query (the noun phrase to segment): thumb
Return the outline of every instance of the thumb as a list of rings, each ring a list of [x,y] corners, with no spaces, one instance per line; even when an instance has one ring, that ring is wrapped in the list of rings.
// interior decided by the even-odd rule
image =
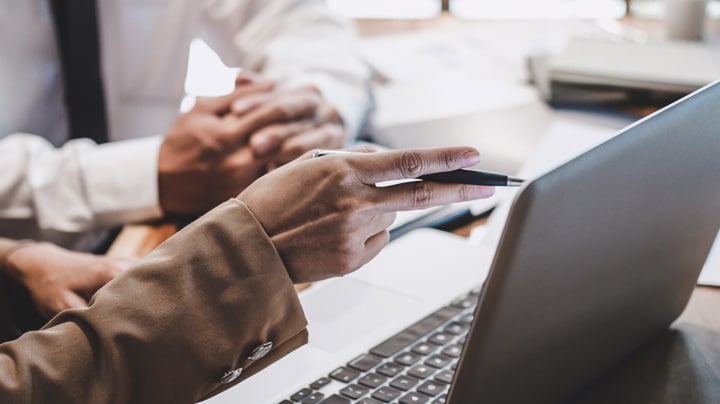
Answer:
[[[62,299],[62,303],[64,306],[63,310],[74,308],[80,308],[87,307],[88,303],[85,299],[74,292],[67,290],[63,295]]]

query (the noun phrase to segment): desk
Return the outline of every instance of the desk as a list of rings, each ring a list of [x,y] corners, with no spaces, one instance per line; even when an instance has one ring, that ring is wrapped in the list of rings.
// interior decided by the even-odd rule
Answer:
[[[720,403],[720,288],[696,287],[685,311],[670,329],[657,336],[575,398],[574,403]],[[363,37],[391,33],[398,33],[429,28],[439,28],[461,24],[468,27],[482,23],[456,20],[446,14],[431,20],[393,21],[370,20],[358,22],[358,31]],[[114,254],[143,254],[174,230],[166,226],[160,228],[156,234],[146,232],[141,228],[129,228],[110,251]],[[646,23],[629,20],[623,22],[623,27],[634,29]],[[471,227],[481,224],[477,222],[456,230],[457,234],[468,235]]]
[[[669,330],[663,332],[597,381],[574,399],[574,403],[720,403],[720,288],[696,287],[686,309]],[[363,35],[370,36],[418,30],[461,26],[461,29],[472,29],[474,24],[484,24],[480,22],[454,20],[451,16],[444,15],[436,19],[420,21],[363,21],[359,26],[359,32]],[[626,19],[618,27],[621,31],[636,35],[642,32],[654,38],[660,34],[658,22]],[[716,22],[710,40],[717,44],[720,31]],[[477,222],[455,231],[467,236]]]

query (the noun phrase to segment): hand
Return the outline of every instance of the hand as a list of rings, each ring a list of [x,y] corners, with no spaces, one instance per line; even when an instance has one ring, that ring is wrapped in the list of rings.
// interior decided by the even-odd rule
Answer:
[[[255,179],[266,172],[270,160],[256,158],[248,146],[248,137],[255,131],[273,123],[296,121],[313,116],[317,111],[318,98],[296,97],[284,103],[268,103],[253,109],[240,116],[229,113],[233,102],[246,96],[268,93],[274,88],[271,82],[236,81],[236,90],[227,96],[199,99],[193,109],[179,118],[162,143],[160,150],[158,168],[158,182],[160,206],[166,214],[198,215],[240,192]]]
[[[119,259],[83,253],[72,252],[48,243],[30,243],[14,251],[7,259],[8,275],[20,282],[29,290],[36,307],[41,315],[48,319],[59,312],[69,308],[86,307],[91,296],[100,288],[130,265],[135,259]]]
[[[358,268],[375,256],[389,241],[388,228],[394,220],[396,211],[417,209],[491,196],[495,190],[491,187],[423,182],[406,182],[381,188],[374,184],[385,181],[416,178],[421,175],[452,170],[471,166],[479,161],[479,153],[473,148],[453,147],[433,149],[401,150],[382,152],[341,154],[310,158],[311,153],[260,178],[238,196],[254,214],[272,240],[285,264],[292,280],[297,283],[315,281],[333,276],[344,275]]]
[[[264,105],[280,105],[291,104],[299,98],[313,100],[317,103],[317,109],[310,119],[300,120],[293,122],[273,122],[250,135],[249,143],[254,155],[258,157],[271,159],[275,167],[284,164],[297,158],[307,151],[318,148],[330,149],[339,148],[345,144],[347,137],[341,118],[335,107],[325,101],[316,87],[312,86],[308,86],[300,88],[270,93],[255,94],[236,100],[233,104],[231,109],[233,114],[240,116]]]

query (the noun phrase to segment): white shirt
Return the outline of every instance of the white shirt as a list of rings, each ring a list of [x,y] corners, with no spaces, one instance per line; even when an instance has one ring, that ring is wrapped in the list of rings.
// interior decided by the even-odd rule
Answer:
[[[60,148],[68,137],[61,76],[51,14],[47,0],[0,0],[0,235],[7,237],[45,239],[66,246],[77,246],[79,235],[100,228],[157,218],[161,215],[157,192],[157,160],[162,134],[166,133],[179,115],[179,106],[183,97],[190,41],[199,36],[215,50],[227,65],[257,70],[286,87],[314,84],[339,111],[350,134],[355,134],[369,106],[367,87],[369,73],[355,49],[353,32],[348,24],[330,13],[321,0],[99,0],[98,5],[102,67],[110,143],[99,146],[86,139],[70,141]]]

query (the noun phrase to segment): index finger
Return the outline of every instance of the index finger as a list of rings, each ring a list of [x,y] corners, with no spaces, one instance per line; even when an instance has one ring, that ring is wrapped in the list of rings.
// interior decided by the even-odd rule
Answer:
[[[480,154],[476,149],[469,147],[446,147],[442,148],[414,149],[395,150],[384,152],[354,154],[347,157],[357,169],[357,178],[365,184],[373,184],[386,181],[409,179],[414,179],[427,174],[450,171],[471,166],[480,161]]]

